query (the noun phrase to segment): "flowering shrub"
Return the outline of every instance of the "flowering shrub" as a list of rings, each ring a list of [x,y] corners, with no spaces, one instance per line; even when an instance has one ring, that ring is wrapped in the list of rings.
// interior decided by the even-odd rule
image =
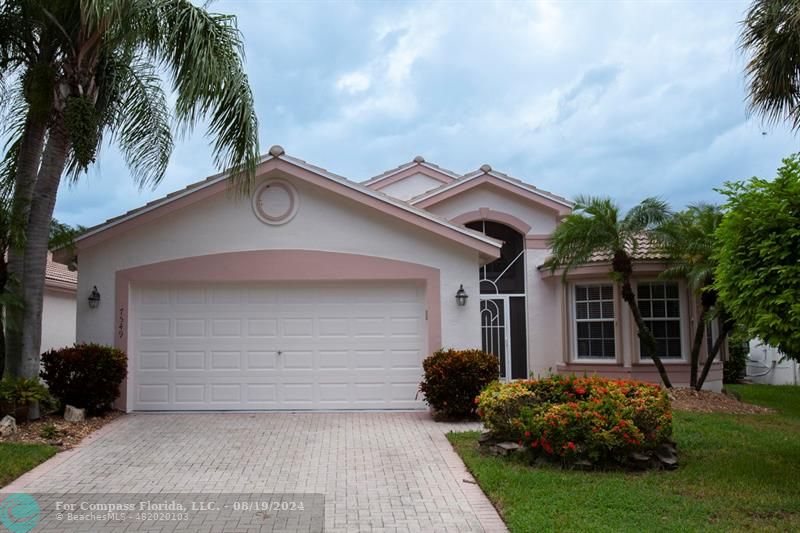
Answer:
[[[653,450],[669,440],[672,430],[672,417],[669,399],[665,391],[658,385],[626,380],[614,380],[593,377],[553,376],[549,378],[491,385],[477,397],[478,415],[497,439],[517,441],[535,456],[553,457],[570,463],[580,459],[598,463],[624,463],[632,452]]]
[[[420,385],[420,391],[424,393],[426,402],[440,415],[454,418],[475,416],[475,398],[486,385],[499,378],[499,367],[497,357],[479,350],[459,350],[447,349],[437,351],[423,361],[424,379]]]

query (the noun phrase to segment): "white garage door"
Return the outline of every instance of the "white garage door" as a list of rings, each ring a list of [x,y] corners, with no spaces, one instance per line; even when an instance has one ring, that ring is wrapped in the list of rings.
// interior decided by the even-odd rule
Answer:
[[[415,396],[421,376],[421,363],[427,343],[423,288],[413,283],[253,284],[150,286],[135,288],[131,338],[133,355],[133,409],[139,410],[350,409],[404,409],[424,407]]]

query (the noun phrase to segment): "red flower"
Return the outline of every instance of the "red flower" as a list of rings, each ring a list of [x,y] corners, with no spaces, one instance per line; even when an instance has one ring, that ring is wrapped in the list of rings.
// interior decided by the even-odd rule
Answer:
[[[529,438],[531,435],[530,431],[525,431],[525,434],[524,434],[526,438]]]
[[[575,391],[577,394],[582,395],[586,393],[586,391],[585,389],[581,387],[582,388],[576,388]]]
[[[572,441],[569,441],[566,446],[571,450],[574,450],[576,446],[575,445]]]

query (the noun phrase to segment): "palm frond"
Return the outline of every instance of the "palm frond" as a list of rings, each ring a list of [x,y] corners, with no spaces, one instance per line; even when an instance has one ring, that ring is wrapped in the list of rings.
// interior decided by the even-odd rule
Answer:
[[[172,118],[164,91],[155,66],[140,57],[136,57],[129,63],[118,65],[123,72],[118,75],[117,103],[113,115],[113,121],[110,126],[113,138],[118,144],[135,181],[142,187],[149,185],[157,185],[164,176],[173,148],[173,138],[170,126]]]
[[[218,167],[229,170],[239,190],[245,192],[251,188],[258,159],[258,126],[253,98],[243,63],[244,50],[241,35],[232,16],[209,13],[186,0],[175,0],[164,4],[161,14],[164,22],[165,41],[159,51],[171,73],[177,98],[175,108],[176,119],[182,127],[193,127],[201,117],[208,119],[208,134],[212,139],[214,161]]]
[[[750,56],[744,68],[749,88],[749,110],[758,115],[767,123],[775,124],[789,118],[793,129],[800,127],[800,3],[796,0],[754,0],[746,14],[739,39],[740,49]]]

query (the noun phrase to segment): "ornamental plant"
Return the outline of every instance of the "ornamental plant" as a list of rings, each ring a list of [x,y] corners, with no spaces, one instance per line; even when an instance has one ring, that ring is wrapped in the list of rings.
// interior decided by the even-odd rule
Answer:
[[[85,408],[89,414],[96,414],[109,409],[119,395],[121,384],[127,374],[127,358],[124,352],[112,347],[95,344],[75,344],[74,346],[48,351],[42,355],[42,366],[41,377],[47,384],[51,393],[64,405],[70,405],[80,408]]]
[[[482,389],[499,378],[499,365],[496,357],[480,350],[472,349],[464,350],[444,349],[436,352],[423,361],[424,378],[419,389],[425,396],[425,400],[438,415],[449,418],[467,418],[475,416],[475,399]]]
[[[658,385],[628,380],[616,380],[594,377],[556,376],[543,379],[494,384],[483,391],[476,400],[479,415],[495,439],[517,441],[533,458],[544,457],[568,463],[583,460],[596,464],[624,464],[632,452],[649,452],[668,442],[672,432],[672,418],[670,402],[665,390]]]

